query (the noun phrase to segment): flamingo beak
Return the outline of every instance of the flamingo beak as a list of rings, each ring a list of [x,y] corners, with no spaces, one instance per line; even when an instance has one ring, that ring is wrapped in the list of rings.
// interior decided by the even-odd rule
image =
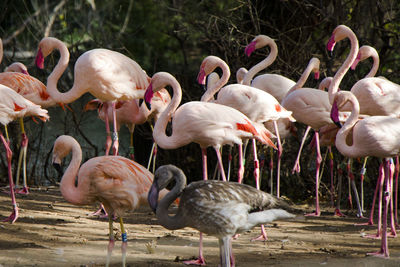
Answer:
[[[59,175],[63,175],[63,171],[60,164],[55,162],[54,161],[53,166],[59,174]]]
[[[157,183],[158,182],[154,181],[149,191],[148,196],[148,202],[151,208],[156,215],[156,212],[158,204],[159,192],[158,188]]]
[[[254,52],[256,48],[256,43],[258,43],[254,41],[250,43],[246,46],[245,50],[245,54],[249,57],[250,57],[250,55]]]
[[[334,124],[340,128],[342,127],[342,126],[339,120],[339,111],[336,101],[334,101],[332,105],[330,116],[332,121],[334,122]]]
[[[35,59],[35,63],[38,68],[43,69],[44,69],[44,58],[43,54],[41,50],[41,48],[39,48],[37,55]]]

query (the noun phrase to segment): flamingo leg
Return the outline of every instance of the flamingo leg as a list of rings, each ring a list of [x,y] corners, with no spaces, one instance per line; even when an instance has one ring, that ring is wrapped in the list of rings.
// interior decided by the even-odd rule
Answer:
[[[393,162],[393,159],[390,159],[389,177],[390,189],[390,203],[389,201],[390,209],[390,217],[391,231],[389,235],[391,237],[397,237],[395,222],[394,210],[393,195],[393,179],[395,170],[395,166]]]
[[[338,168],[338,193],[337,197],[336,206],[334,214],[334,216],[344,217],[345,216],[340,210],[341,193],[342,189],[341,191],[342,184],[343,172],[340,166]]]
[[[228,155],[228,166],[227,181],[230,181],[231,168],[232,164],[232,152],[233,146],[229,146]]]
[[[105,155],[109,155],[109,153],[112,143],[111,133],[109,125],[109,121],[108,116],[105,116],[105,120],[106,136],[105,153]],[[106,114],[108,114],[108,104],[106,103],[105,102],[102,108],[105,109]]]
[[[351,188],[353,189],[353,193],[354,193],[357,206],[357,217],[362,218],[364,217],[360,202],[358,193],[357,188],[355,184],[355,180],[354,175],[351,170],[351,167],[352,161],[350,158],[347,165],[348,175],[349,179]],[[349,192],[349,197],[351,196],[351,192]]]
[[[109,242],[108,246],[107,253],[106,267],[108,267],[110,263],[112,251],[114,247],[115,243],[113,229],[113,220],[112,215],[109,215]]]
[[[198,259],[194,260],[184,261],[183,263],[187,265],[199,265],[203,266],[206,265],[205,259],[203,255],[203,235],[200,231],[199,246],[199,255]]]
[[[274,152],[272,146],[269,151],[270,151],[270,166],[269,164],[270,170],[270,194],[273,195],[273,176],[274,178],[273,172],[274,168],[273,167],[273,160]]]
[[[202,150],[202,155],[203,171],[203,180],[208,180],[208,176],[207,163],[207,152],[205,148],[200,149]]]
[[[395,189],[394,206],[394,216],[395,226],[397,227],[399,226],[398,217],[398,186],[399,168],[399,158],[397,155],[396,159],[395,172],[395,184],[394,191]]]
[[[134,150],[133,137],[134,133],[133,129],[130,133],[130,141],[129,152],[129,156],[131,160],[134,160]]]
[[[156,145],[154,141],[151,149],[150,156],[148,162],[147,168],[149,171],[150,167],[152,161],[154,150]]]
[[[223,237],[219,239],[220,255],[220,259],[221,267],[230,266],[232,266],[230,260],[232,255],[231,250],[231,242],[230,237]]]
[[[19,180],[21,168],[21,164],[22,162],[23,180],[23,187],[22,189],[17,191],[16,193],[23,194],[29,194],[29,190],[27,185],[26,158],[28,142],[28,138],[26,134],[24,124],[22,116],[19,120],[20,125],[21,129],[21,134],[22,138],[21,139],[20,152],[18,162],[16,180],[16,186],[20,185],[19,184]]]
[[[374,211],[376,201],[377,193],[383,178],[384,172],[382,163],[379,168],[379,173],[376,187],[374,193],[371,210],[370,209],[370,214],[368,222],[364,223],[356,224],[357,225],[373,225],[373,221]]]
[[[219,170],[221,174],[223,182],[224,181],[226,181],[226,176],[224,170],[222,159],[222,158],[219,147],[215,147],[214,149],[215,149],[217,155]]]
[[[346,166],[348,181],[348,199],[351,210],[353,207],[352,201],[351,188],[351,182],[350,182],[352,178],[350,177],[354,177],[354,176],[351,170],[351,158],[349,158],[347,163]]]
[[[9,180],[10,192],[13,208],[11,215],[7,218],[2,221],[7,222],[14,223],[17,219],[19,214],[19,210],[16,201],[14,190],[13,191],[14,186],[12,174],[11,163],[12,156],[12,152],[9,146],[9,143],[0,132],[0,138],[6,150],[6,155],[8,166],[8,176]],[[7,134],[7,138],[8,140],[8,136]]]
[[[154,174],[155,170],[156,162],[158,147],[157,149],[157,145],[155,142],[155,147],[153,153],[153,158],[152,171]]]
[[[256,141],[254,138],[252,141],[253,146],[253,150],[254,166],[254,170],[253,174],[255,179],[256,187],[258,189],[260,189],[259,169],[259,163],[257,153]]]
[[[316,130],[315,132],[316,150],[316,176],[315,174],[316,180],[316,187],[315,185],[316,197],[315,201],[316,205],[316,209],[315,212],[310,214],[306,214],[306,216],[320,216],[319,198],[319,175],[320,165],[322,161],[322,158],[320,150],[319,139],[319,134]]]
[[[278,151],[277,150],[278,155],[277,162],[277,198],[281,197],[280,196],[280,170],[281,162],[282,150],[282,146],[280,138],[280,136],[277,123],[276,121],[272,122],[274,123],[275,132],[277,137]]]
[[[382,229],[382,202],[383,190],[383,186],[385,181],[385,177],[386,173],[384,164],[386,164],[386,162],[381,164],[382,168],[382,175],[380,170],[380,173],[381,179],[379,179],[379,190],[378,209],[378,218],[377,233],[372,235],[367,235],[366,237],[370,238],[377,239],[381,237]]]
[[[301,154],[306,138],[308,134],[311,129],[311,128],[309,125],[306,129],[306,130],[302,139],[301,143],[296,160],[294,166],[292,170],[292,173],[296,172],[297,173],[301,172],[300,171],[300,158]]]
[[[331,207],[334,207],[334,182],[333,165],[333,158],[332,147],[330,146],[328,146],[329,160],[330,172],[331,184],[330,188],[331,198]]]
[[[116,103],[114,100],[112,103],[113,125],[113,147],[113,155],[118,155],[119,142],[118,137],[117,123],[116,116]]]
[[[120,218],[121,235],[122,243],[121,247],[122,257],[122,266],[125,267],[126,265],[126,258],[127,244],[128,240],[127,237],[127,233],[124,227],[123,220],[121,216]]]
[[[244,174],[244,165],[243,152],[242,148],[243,149],[241,144],[239,144],[239,148],[238,150],[239,156],[239,160],[238,177],[238,182],[241,183],[242,183],[243,178]]]
[[[371,253],[367,254],[380,257],[387,258],[389,257],[389,253],[387,237],[387,216],[389,204],[391,196],[391,184],[389,180],[390,180],[390,161],[386,158],[385,161],[384,181],[386,184],[386,188],[384,194],[384,206],[382,232],[381,242],[381,246],[380,251]]]
[[[361,190],[360,188],[361,200],[361,208],[363,212],[364,210],[364,186],[363,188],[364,181],[366,170],[366,165],[368,157],[365,157],[364,160],[363,165],[360,172],[360,177],[361,185],[360,183]]]

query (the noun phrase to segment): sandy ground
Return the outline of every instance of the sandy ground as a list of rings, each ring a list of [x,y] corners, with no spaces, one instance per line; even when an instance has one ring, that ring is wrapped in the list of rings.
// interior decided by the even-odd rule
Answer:
[[[98,207],[90,206],[77,207],[66,202],[61,196],[57,187],[49,188],[32,188],[30,194],[25,196],[17,195],[20,211],[20,217],[15,224],[0,222],[0,266],[105,266],[106,250],[108,242],[108,220],[87,216]],[[391,255],[388,260],[365,255],[369,252],[378,251],[381,241],[361,237],[366,234],[376,233],[376,226],[355,226],[355,223],[363,221],[355,217],[353,213],[344,218],[333,218],[331,209],[325,208],[321,217],[305,217],[302,221],[278,222],[273,225],[268,225],[267,230],[269,238],[267,242],[250,242],[250,239],[258,235],[260,231],[259,226],[241,235],[233,243],[233,248],[236,258],[236,266],[363,266],[400,266],[400,238],[390,238],[389,245]],[[148,207],[143,207],[124,216],[129,239],[127,257],[127,266],[184,266],[181,260],[190,259],[198,254],[198,232],[189,228],[176,231],[169,231],[158,225],[155,217]],[[208,266],[219,266],[219,253],[217,239],[210,236],[205,236],[204,251]],[[9,196],[3,192],[0,196],[0,215],[3,219],[11,213]],[[112,257],[112,266],[121,266],[120,240],[117,240]],[[114,228],[120,237],[119,224],[115,223]],[[303,206],[302,209],[309,212],[313,208]]]

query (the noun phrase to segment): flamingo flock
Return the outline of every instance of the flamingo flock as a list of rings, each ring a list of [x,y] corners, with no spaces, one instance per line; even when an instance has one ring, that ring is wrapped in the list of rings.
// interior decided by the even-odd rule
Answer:
[[[143,205],[149,205],[161,225],[168,229],[194,228],[200,232],[199,257],[185,264],[206,265],[202,240],[203,233],[217,237],[219,242],[221,267],[236,266],[231,245],[237,235],[256,226],[261,225],[261,235],[253,240],[268,241],[264,224],[277,220],[294,219],[299,212],[280,197],[280,176],[283,151],[282,140],[293,137],[290,133],[294,123],[307,127],[292,172],[301,172],[299,159],[308,131],[313,130],[316,153],[315,176],[315,211],[305,216],[321,216],[321,210],[319,201],[320,169],[322,161],[321,146],[327,146],[331,155],[333,146],[346,158],[375,157],[382,160],[368,224],[372,226],[375,201],[378,200],[378,215],[377,234],[368,237],[381,239],[380,250],[368,254],[389,258],[388,236],[396,237],[397,211],[397,174],[394,182],[394,158],[400,155],[400,85],[381,77],[375,77],[379,67],[379,54],[373,47],[365,45],[360,48],[355,32],[343,24],[334,29],[326,47],[331,52],[337,43],[345,39],[351,41],[348,56],[333,77],[326,77],[317,88],[303,87],[312,71],[319,81],[321,63],[319,58],[313,56],[297,82],[281,75],[273,74],[256,74],[272,65],[278,55],[278,46],[270,36],[260,34],[245,46],[245,55],[250,56],[257,49],[268,47],[270,52],[265,59],[249,69],[241,68],[237,70],[237,83],[228,84],[231,72],[229,64],[213,54],[204,58],[197,76],[197,83],[208,87],[200,100],[182,103],[183,89],[177,78],[170,73],[160,70],[149,76],[136,61],[118,52],[101,48],[93,49],[82,54],[75,63],[73,86],[65,92],[59,92],[57,85],[69,62],[68,46],[62,41],[53,37],[46,37],[39,41],[35,65],[43,70],[45,59],[56,49],[61,56],[45,83],[29,75],[26,65],[14,63],[0,73],[0,122],[5,128],[5,136],[0,130],[0,138],[6,151],[12,212],[4,221],[16,223],[19,213],[15,192],[29,194],[26,172],[26,163],[28,139],[23,120],[27,116],[37,117],[44,121],[50,119],[46,108],[58,105],[62,107],[89,93],[95,98],[88,103],[84,110],[97,110],[99,118],[104,121],[106,130],[105,155],[92,158],[82,163],[82,148],[73,136],[63,135],[56,138],[52,151],[52,163],[61,174],[60,191],[65,200],[75,205],[101,204],[108,218],[109,228],[106,266],[110,265],[114,244],[113,221],[118,218],[121,230],[122,267],[127,265],[127,233],[122,219],[127,211],[132,211]],[[202,166],[202,180],[186,185],[185,171],[169,164],[156,168],[155,155],[158,147],[167,150],[177,149],[192,143],[198,144],[201,150]],[[276,195],[261,191],[260,167],[258,145],[277,151]],[[147,168],[134,161],[133,134],[135,125],[154,122],[152,126],[153,147]],[[7,123],[19,119],[22,136],[16,181],[17,185],[22,164],[23,188],[16,191],[11,163],[12,155],[7,128]],[[359,80],[348,90],[340,90],[339,86],[346,73],[368,58],[373,58],[373,66],[365,78]],[[238,145],[238,172],[231,182],[229,169],[226,176],[222,147]],[[255,187],[246,184],[245,173],[246,144],[252,141]],[[217,165],[222,181],[208,180],[207,150],[210,146],[217,155]],[[129,158],[119,155],[119,132],[121,125],[126,125],[130,133]],[[363,204],[359,200],[353,176],[351,180],[358,207],[358,216],[362,218]],[[331,202],[334,203],[333,162],[331,157]],[[72,157],[67,168],[64,172],[61,164],[70,153]],[[339,209],[340,197],[337,197],[335,215],[343,216]],[[169,207],[178,204],[174,215],[170,215]],[[174,180],[175,184],[169,192],[166,188]],[[218,69],[222,71],[221,77],[214,72]],[[3,54],[0,41],[0,63]],[[113,130],[108,126],[112,120]],[[393,190],[396,194],[393,201]]]

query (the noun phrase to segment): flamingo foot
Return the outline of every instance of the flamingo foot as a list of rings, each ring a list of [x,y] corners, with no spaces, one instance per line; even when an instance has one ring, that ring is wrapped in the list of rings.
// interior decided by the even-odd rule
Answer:
[[[397,233],[394,231],[390,231],[392,232],[388,233],[388,237],[392,238],[396,238],[397,237]]]
[[[342,217],[346,217],[347,216],[343,214],[340,210],[341,209],[336,208],[334,212],[334,216]]]
[[[372,256],[383,258],[389,258],[389,256],[388,252],[381,249],[380,251],[375,252],[367,253],[367,255]]]
[[[300,166],[299,162],[296,162],[292,170],[292,174],[296,173],[300,173]]]
[[[264,242],[268,240],[268,238],[266,234],[265,235],[263,234],[258,235],[260,236],[251,239],[251,241],[260,241]]]
[[[15,206],[13,210],[13,211],[9,217],[4,219],[3,222],[10,222],[11,224],[15,222],[17,219],[19,214],[19,210],[18,207]]]
[[[381,233],[376,233],[378,234],[372,234],[363,236],[364,238],[377,239],[381,239]]]
[[[92,217],[94,216],[98,216],[100,218],[108,218],[108,213],[102,208],[104,207],[102,207],[97,210],[97,211],[90,214],[88,215]]]
[[[204,257],[199,257],[198,259],[185,261],[183,263],[186,265],[194,265],[205,266],[206,264]]]
[[[321,213],[320,211],[314,211],[316,212],[306,214],[303,216],[314,217],[319,217]]]
[[[239,238],[240,234],[234,234],[236,235],[232,236],[232,240],[233,239],[235,240]]]
[[[29,190],[27,186],[26,188],[25,185],[22,189],[14,191],[18,194],[27,195],[29,194]]]
[[[362,223],[357,223],[353,225],[358,226],[362,226],[366,225],[369,226],[373,226],[374,224],[372,220],[368,220],[368,222]]]

